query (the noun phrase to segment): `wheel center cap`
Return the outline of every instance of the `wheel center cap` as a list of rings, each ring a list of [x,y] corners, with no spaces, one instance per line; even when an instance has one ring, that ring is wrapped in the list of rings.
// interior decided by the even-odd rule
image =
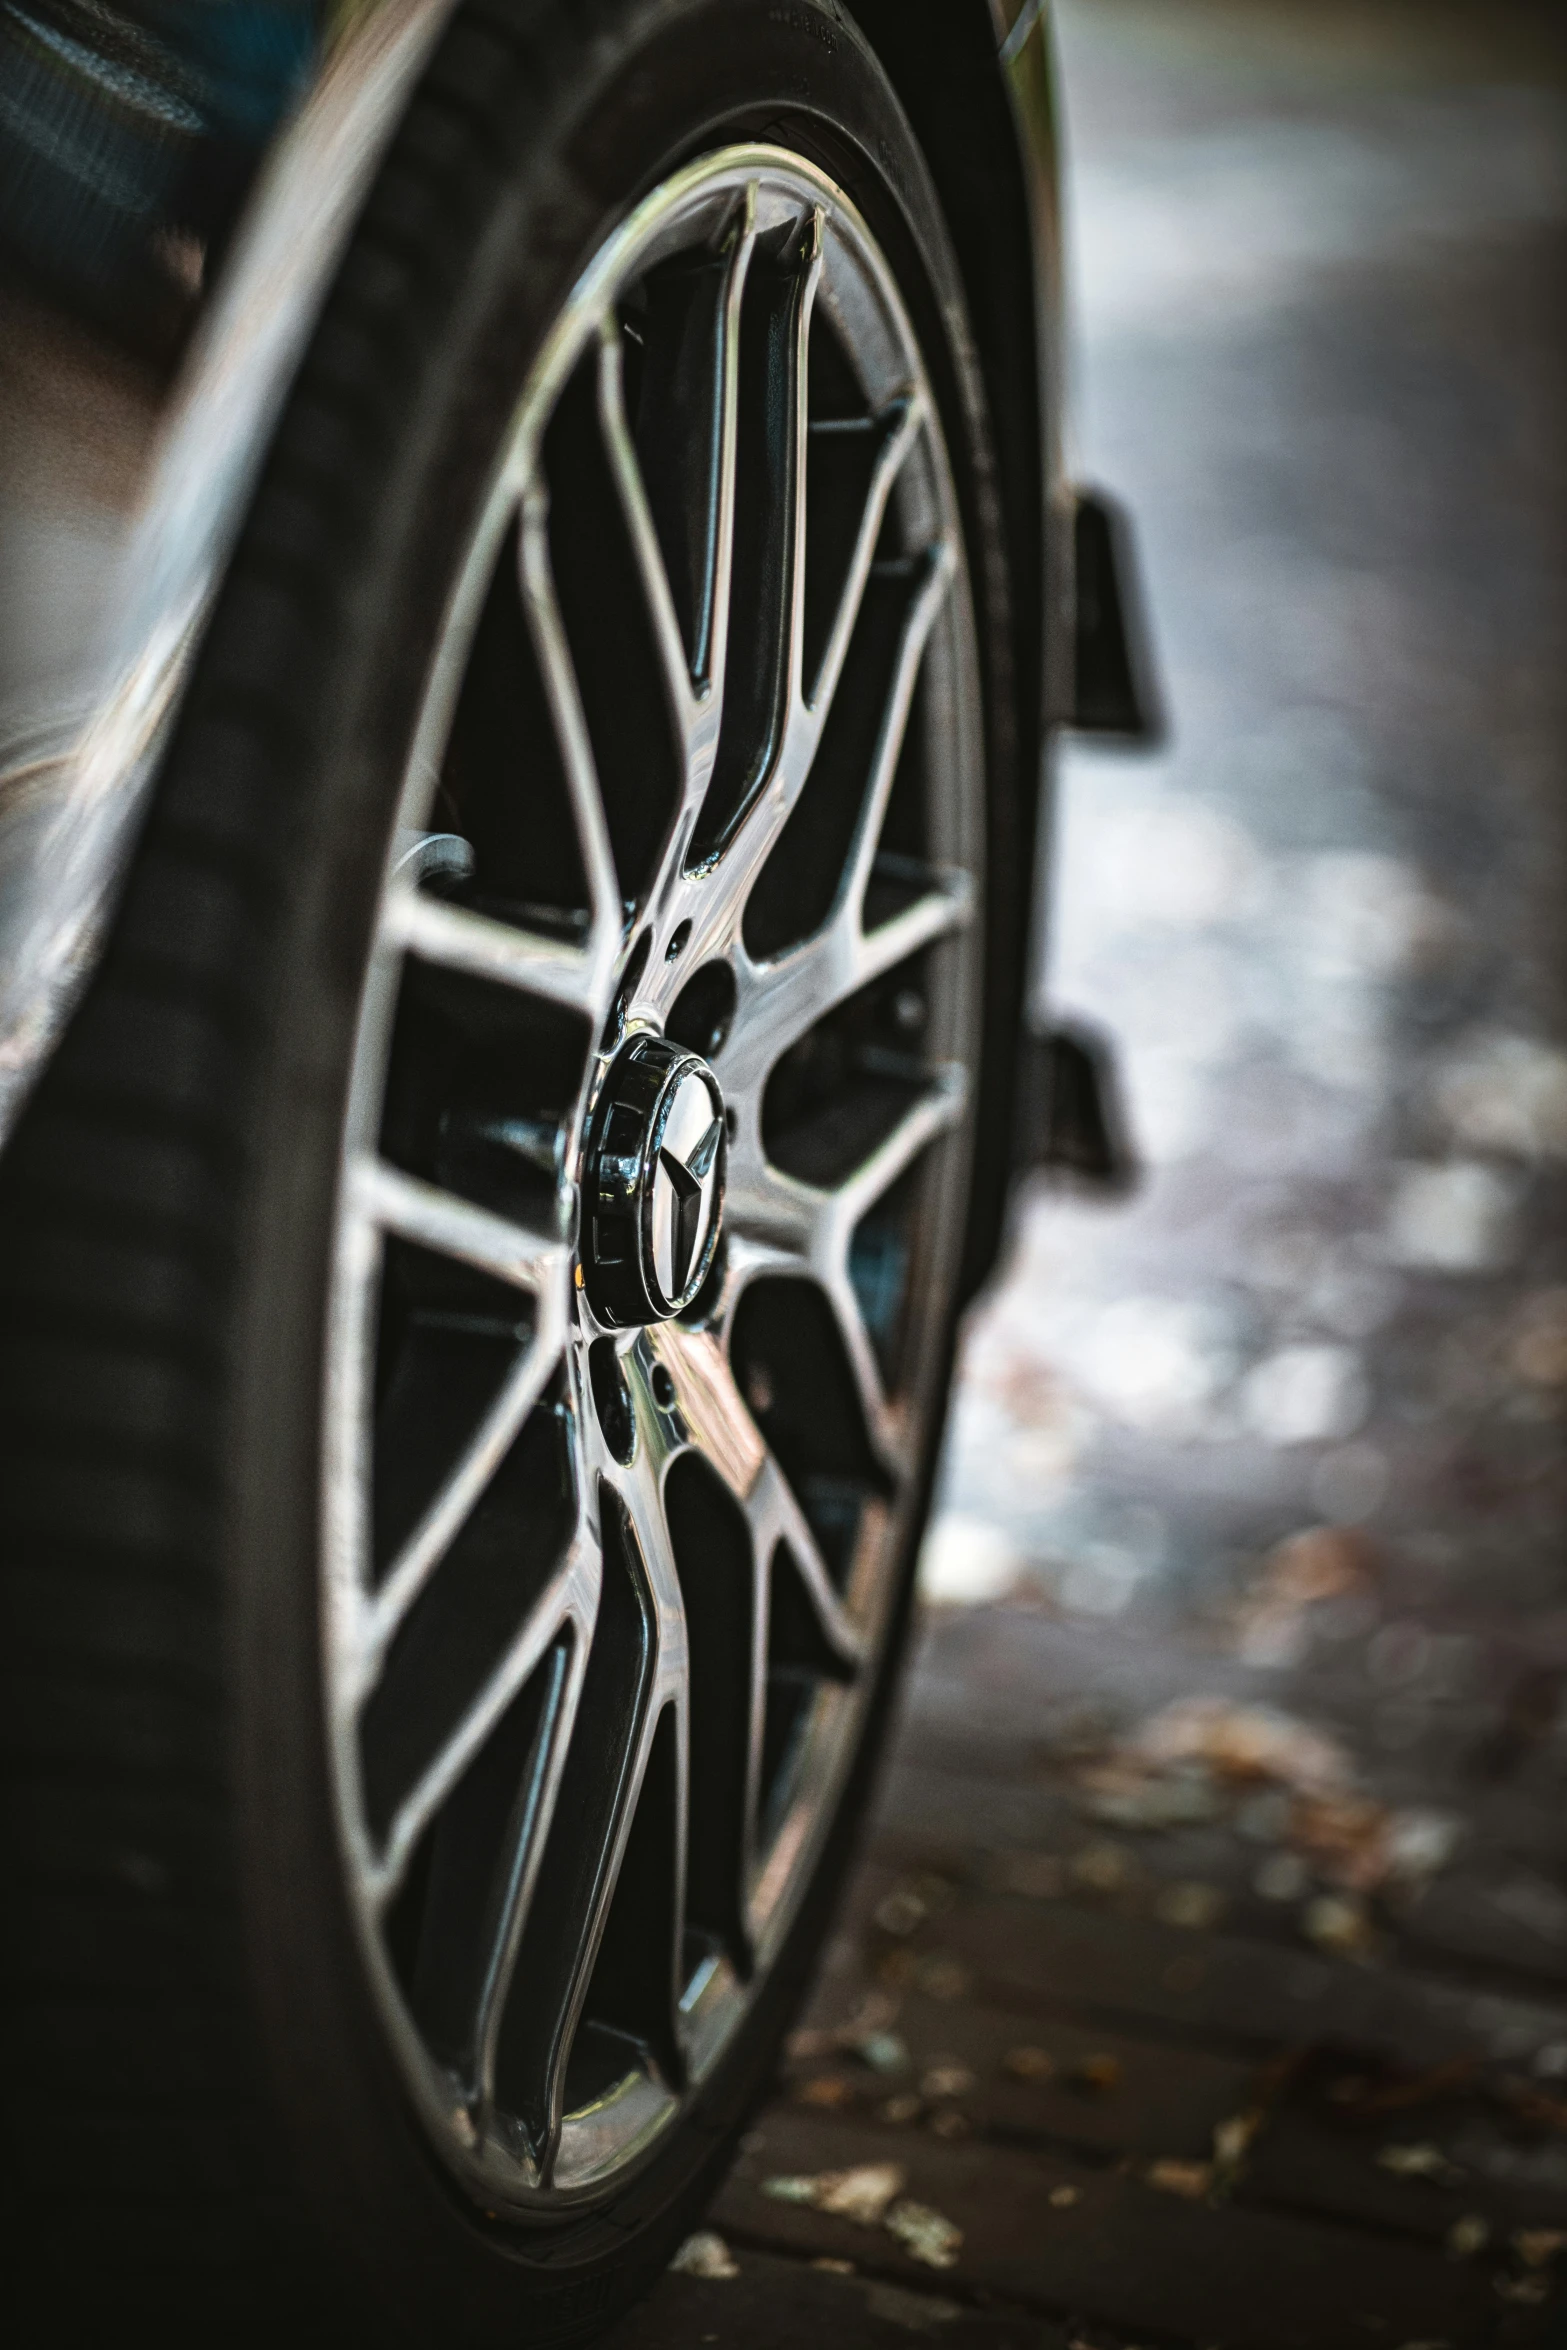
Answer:
[[[721,1224],[727,1142],[722,1097],[712,1072],[700,1057],[652,1034],[635,1037],[620,1053],[605,1083],[590,1135],[581,1255],[585,1288],[601,1322],[625,1328],[670,1318],[692,1303],[710,1269]]]

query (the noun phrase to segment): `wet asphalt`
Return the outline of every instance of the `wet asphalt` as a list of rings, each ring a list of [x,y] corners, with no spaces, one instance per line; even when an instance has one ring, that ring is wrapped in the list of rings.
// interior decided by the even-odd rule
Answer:
[[[1070,163],[1076,470],[1122,495],[1136,518],[1170,735],[1148,756],[1070,745],[1060,759],[1045,1001],[1116,1040],[1141,1182],[1124,1204],[1037,1184],[1023,1201],[1009,1267],[972,1320],[925,1582],[936,1599],[909,1730],[992,1702],[972,1607],[1027,1612],[1040,1672],[1005,1701],[1046,1740],[1114,1739],[1183,1697],[1270,1707],[1325,1730],[1368,1797],[1433,1816],[1433,1866],[1402,1890],[1402,1926],[1452,1956],[1567,1980],[1567,814],[1567,21],[1544,9],[1227,5],[1215,0],[1066,0],[1057,15]]]

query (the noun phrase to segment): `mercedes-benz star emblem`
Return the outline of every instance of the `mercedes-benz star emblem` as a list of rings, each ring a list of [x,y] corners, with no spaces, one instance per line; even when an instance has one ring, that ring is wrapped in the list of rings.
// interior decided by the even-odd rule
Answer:
[[[650,1033],[633,1038],[609,1072],[595,1119],[587,1173],[581,1255],[588,1294],[599,1320],[621,1328],[668,1318],[691,1304],[711,1266],[720,1224],[725,1166],[725,1127],[722,1099],[713,1073],[698,1056]]]

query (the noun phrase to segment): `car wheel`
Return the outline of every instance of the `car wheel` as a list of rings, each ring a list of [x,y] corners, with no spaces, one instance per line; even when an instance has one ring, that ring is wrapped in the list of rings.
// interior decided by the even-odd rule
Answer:
[[[958,284],[920,155],[875,58],[828,5],[496,3],[458,13],[395,140],[288,403],[191,683],[100,971],[0,1171],[12,1893],[7,2079],[29,2271],[62,2293],[229,2322],[301,2308],[466,2343],[585,2341],[655,2275],[717,2178],[819,1949],[886,1709],[950,1375],[977,1095],[1014,1041],[988,965],[983,905],[1021,886],[988,856],[1007,793],[1004,581]]]

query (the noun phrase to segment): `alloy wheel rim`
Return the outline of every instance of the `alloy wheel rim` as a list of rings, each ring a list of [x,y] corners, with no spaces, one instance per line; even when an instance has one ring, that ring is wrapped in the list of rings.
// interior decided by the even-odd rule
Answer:
[[[854,1752],[918,1499],[961,1235],[975,1029],[981,778],[977,673],[958,513],[937,410],[893,275],[844,192],[787,150],[751,145],[717,152],[670,178],[606,241],[531,370],[443,626],[412,756],[365,986],[348,1106],[327,1339],[323,1471],[323,1637],[333,1787],[352,1910],[374,1994],[409,2091],[444,2159],[485,2209],[541,2218],[599,2200],[645,2159],[734,2039],[797,1913]],[[637,1303],[607,1233],[616,1203],[645,1222]],[[686,1199],[685,1242],[655,1235]],[[679,1150],[661,1142],[681,1087]]]

